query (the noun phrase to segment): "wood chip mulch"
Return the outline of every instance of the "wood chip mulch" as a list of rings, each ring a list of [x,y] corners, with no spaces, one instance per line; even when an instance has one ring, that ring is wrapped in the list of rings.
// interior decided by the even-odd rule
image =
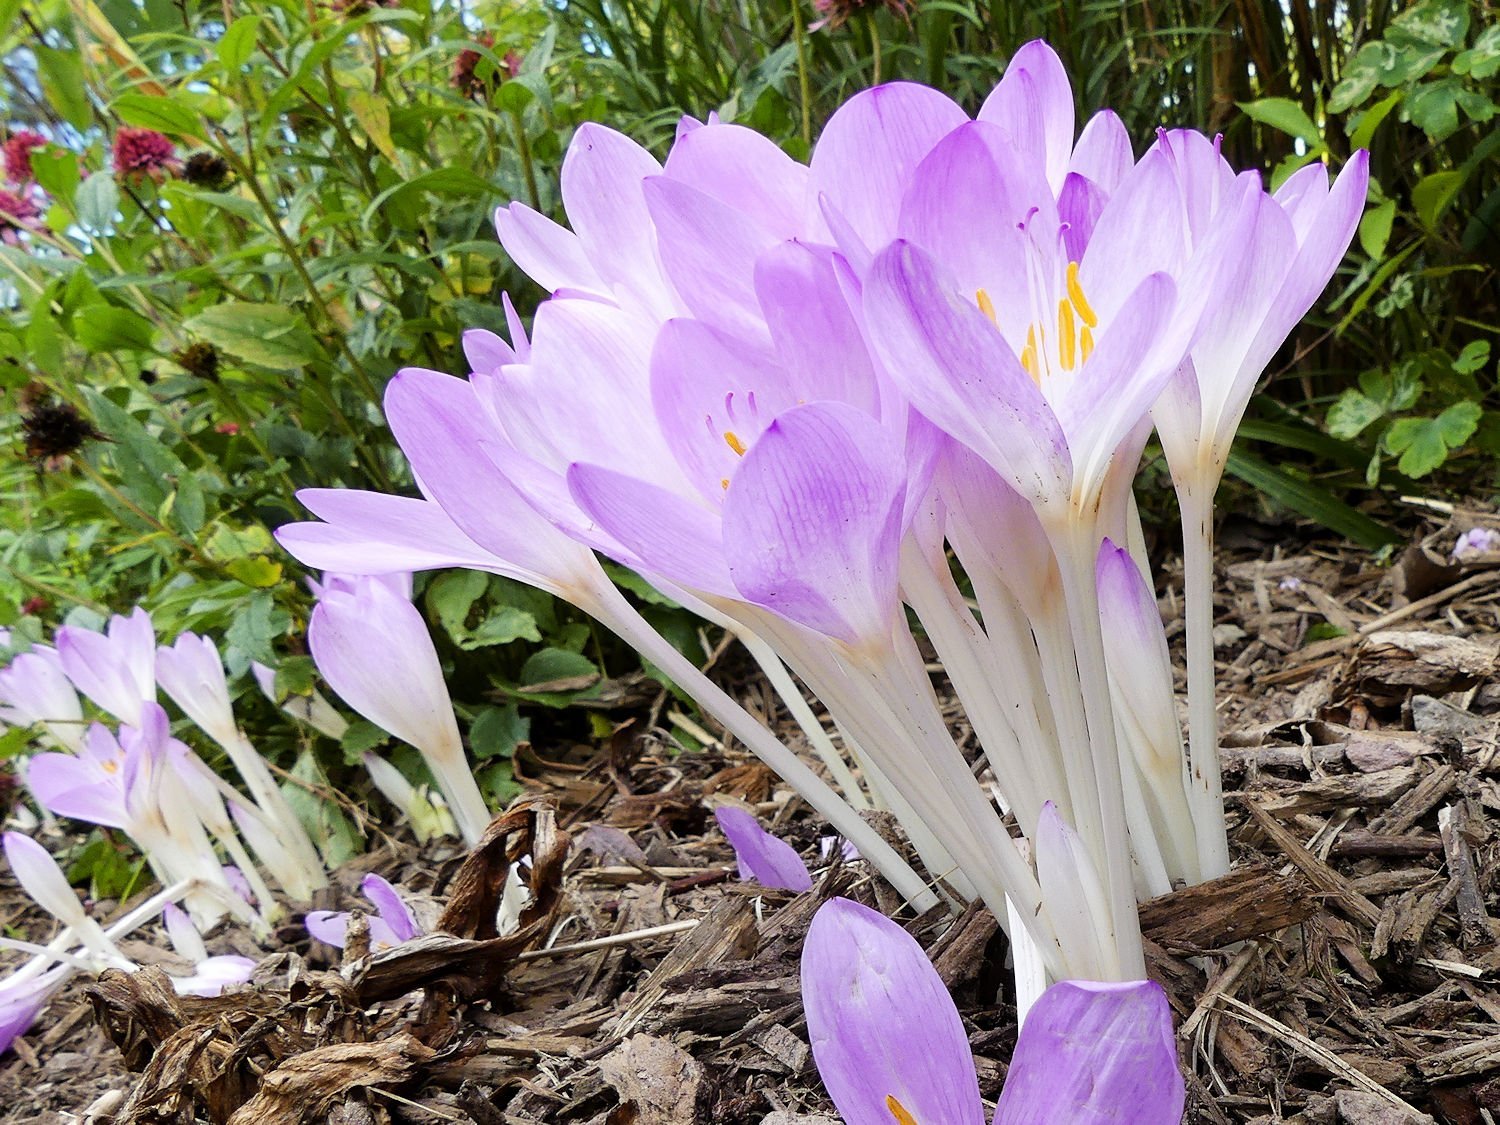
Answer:
[[[339,874],[347,907],[363,872],[375,868],[416,894],[434,933],[372,956],[358,926],[341,962],[289,921],[251,990],[208,1001],[176,997],[159,968],[83,982],[66,993],[0,1068],[0,1122],[197,1123],[271,1125],[459,1122],[465,1125],[835,1125],[813,1069],[798,993],[798,955],[812,912],[831,894],[850,895],[892,912],[895,898],[858,863],[818,862],[818,823],[753,760],[723,744],[681,755],[653,722],[675,705],[663,698],[601,746],[533,748],[517,762],[531,793],[499,819],[473,855],[392,842]],[[1280,541],[1272,547],[1226,533],[1216,640],[1222,689],[1222,749],[1235,871],[1142,905],[1150,966],[1177,1010],[1192,1123],[1496,1125],[1500,1105],[1500,555],[1451,560],[1459,532],[1500,521],[1480,511],[1430,512],[1420,541],[1386,566],[1351,548]],[[998,1094],[1016,1035],[1004,964],[1006,940],[987,913],[973,909],[955,921],[935,915],[909,921],[961,1005],[987,1099]],[[737,882],[731,852],[711,827],[710,804],[725,799],[751,806],[815,864],[816,888],[800,897]],[[492,919],[507,864],[531,854],[533,901],[515,934],[497,935]],[[0,908],[13,931],[39,925],[0,883]],[[753,709],[780,718],[765,690],[745,674],[739,693]],[[1170,573],[1162,607],[1179,635]]]

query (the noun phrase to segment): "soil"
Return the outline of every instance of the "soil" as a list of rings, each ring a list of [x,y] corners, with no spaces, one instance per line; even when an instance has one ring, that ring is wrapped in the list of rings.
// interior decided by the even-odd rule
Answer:
[[[358,879],[375,869],[415,894],[420,915],[442,931],[372,956],[356,937],[344,955],[310,943],[293,913],[266,945],[254,988],[209,1001],[176,998],[157,969],[75,981],[0,1065],[0,1122],[429,1123],[587,1125],[831,1125],[837,1121],[813,1070],[796,984],[800,944],[813,911],[836,893],[896,911],[896,897],[858,863],[818,860],[819,822],[755,760],[705,731],[706,750],[681,754],[655,722],[674,703],[659,695],[597,746],[533,746],[517,760],[528,790],[475,853],[395,839],[340,871],[334,899],[356,908]],[[1235,872],[1142,905],[1151,972],[1172,998],[1189,1085],[1188,1122],[1383,1125],[1407,1122],[1495,1125],[1500,1107],[1500,555],[1450,559],[1459,531],[1500,522],[1487,513],[1425,504],[1414,545],[1385,566],[1358,550],[1243,521],[1224,527],[1218,597],[1222,750]],[[1002,934],[982,910],[958,918],[904,916],[960,1002],[987,1099],[998,1094],[1016,1037]],[[815,889],[799,896],[742,883],[705,802],[725,796],[749,804],[814,865]],[[532,854],[535,900],[515,935],[494,933],[494,904],[509,860]],[[798,739],[761,684],[727,655],[715,671],[749,705]],[[1,876],[0,913],[6,932],[46,941],[45,919]],[[1178,577],[1167,573],[1161,606],[1176,639]],[[219,950],[251,948],[249,934],[226,933]]]

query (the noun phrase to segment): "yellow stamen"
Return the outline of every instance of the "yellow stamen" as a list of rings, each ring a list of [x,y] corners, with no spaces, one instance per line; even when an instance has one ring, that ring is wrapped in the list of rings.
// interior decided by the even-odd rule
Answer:
[[[917,1125],[916,1121],[909,1111],[892,1095],[886,1095],[886,1106],[898,1125]]]
[[[1078,277],[1079,267],[1077,262],[1069,262],[1066,272],[1066,285],[1069,299],[1085,325],[1091,328],[1098,326],[1097,315],[1087,300]]]
[[[992,300],[984,288],[976,290],[976,301],[979,308],[993,323],[997,323],[996,311]]]
[[[747,449],[740,437],[733,431],[724,431],[723,438],[734,453],[738,456],[742,457],[746,454]]]
[[[1076,364],[1076,348],[1077,344],[1074,308],[1068,301],[1060,301],[1058,317],[1059,323],[1059,360],[1063,370],[1072,370]]]
[[[1040,366],[1039,368],[1035,325],[1028,329],[1027,343],[1021,356],[1022,366],[1035,381],[1040,381]]]
[[[120,767],[116,760],[106,760],[101,763],[103,768],[107,773],[112,774],[117,773]]]
[[[1094,340],[1093,335],[1089,327],[1084,327],[1080,334],[1081,357],[1086,362],[1094,349]]]
[[[727,490],[729,486],[730,482],[729,478],[721,478],[720,483],[722,489]]]

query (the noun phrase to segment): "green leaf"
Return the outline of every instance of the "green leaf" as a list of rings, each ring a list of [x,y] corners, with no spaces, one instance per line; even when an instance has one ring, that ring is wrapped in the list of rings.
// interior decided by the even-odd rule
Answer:
[[[113,175],[107,172],[101,171],[91,174],[82,184],[75,196],[75,211],[80,225],[96,233],[102,232],[113,225],[119,205],[120,193]]]
[[[489,577],[482,572],[467,570],[451,570],[438,575],[430,584],[425,595],[427,605],[437,616],[447,633],[457,642],[468,638],[467,618],[474,604],[486,591]]]
[[[190,332],[244,361],[275,370],[296,370],[322,357],[320,349],[298,314],[285,306],[235,301],[229,301],[212,306],[185,322],[184,327]]]
[[[1384,436],[1386,448],[1393,454],[1399,454],[1398,469],[1407,476],[1419,478],[1430,473],[1443,464],[1452,450],[1460,446],[1472,436],[1483,413],[1479,404],[1471,401],[1461,401],[1450,406],[1435,418],[1404,418],[1393,423]]]
[[[355,719],[350,723],[341,740],[341,748],[347,763],[353,764],[359,760],[360,756],[389,740],[390,736],[383,729],[364,719]]]
[[[78,154],[70,149],[55,145],[33,153],[31,159],[33,176],[39,186],[57,201],[68,207],[76,207],[75,200],[81,181],[80,167]]]
[[[1432,140],[1444,140],[1458,130],[1458,103],[1463,90],[1458,78],[1451,76],[1439,80],[1419,85],[1408,97],[1402,109],[1402,118],[1420,127]]]
[[[1322,147],[1321,132],[1303,107],[1290,99],[1281,97],[1272,97],[1246,103],[1237,103],[1240,109],[1252,119],[1294,137],[1304,140],[1311,146]]]
[[[265,588],[274,586],[281,580],[283,573],[283,565],[261,555],[231,560],[226,566],[226,571],[242,583],[253,588]]]
[[[1490,359],[1491,345],[1488,340],[1475,340],[1466,345],[1451,364],[1453,370],[1461,374],[1473,374],[1487,365]]]
[[[170,97],[135,93],[125,93],[116,98],[111,107],[125,124],[151,129],[181,137],[206,139],[201,122],[196,112]]]
[[[574,690],[587,684],[573,685],[572,681],[596,681],[599,673],[592,661],[578,653],[550,646],[535,653],[525,662],[520,672],[519,683],[521,691],[545,691]],[[570,686],[565,689],[557,686],[565,682]]]
[[[316,793],[334,791],[328,778],[311,750],[304,750],[290,772],[292,783],[282,785],[282,791],[293,811],[302,823],[317,846],[328,869],[336,868],[362,851],[362,839],[349,820],[335,803],[321,798]]]
[[[399,164],[399,157],[391,136],[391,113],[389,104],[384,97],[361,90],[353,90],[347,96],[347,104],[360,126],[383,156],[394,165]]]
[[[469,729],[469,745],[476,758],[482,759],[511,757],[517,745],[530,738],[530,719],[521,715],[517,704],[510,703],[502,707],[496,706],[487,707],[477,715]]]
[[[1292,475],[1285,470],[1242,450],[1231,450],[1227,466],[1228,472],[1249,484],[1270,499],[1367,548],[1376,549],[1397,541],[1399,537],[1392,531],[1331,494],[1325,489]]]
[[[1495,23],[1484,30],[1476,40],[1473,46],[1457,55],[1452,62],[1452,70],[1458,74],[1466,74],[1475,79],[1483,80],[1494,76],[1500,69],[1500,23]]]
[[[252,14],[239,17],[226,29],[217,46],[217,56],[222,67],[231,74],[238,72],[245,65],[256,46],[260,16]]]
[[[1395,200],[1388,200],[1378,206],[1369,210],[1362,216],[1358,229],[1360,244],[1365,253],[1372,259],[1377,260],[1382,257],[1388,244],[1396,209]]]
[[[267,591],[257,591],[242,610],[235,617],[225,634],[225,639],[235,651],[233,659],[225,662],[247,666],[251,660],[269,664],[275,659],[271,643],[285,628],[285,613],[276,609],[272,595]]]
[[[1360,391],[1351,388],[1344,391],[1338,400],[1329,409],[1326,421],[1328,432],[1335,437],[1347,440],[1356,437],[1369,426],[1384,416],[1385,411],[1381,405]]]
[[[38,75],[47,104],[61,114],[68,123],[80,131],[87,130],[93,123],[93,115],[87,92],[90,87],[86,82],[80,53],[75,50],[60,50],[32,42],[28,45],[36,60]]]
[[[150,321],[132,310],[106,304],[94,304],[80,309],[73,318],[74,335],[87,351],[94,353],[109,352],[122,349],[148,351],[152,349],[155,329]]]
[[[1452,170],[1428,174],[1412,188],[1412,203],[1422,223],[1429,230],[1435,229],[1438,220],[1456,196],[1466,177],[1463,171]]]
[[[1349,135],[1351,149],[1368,148],[1375,132],[1381,124],[1404,97],[1402,92],[1398,91],[1390,94],[1364,111],[1352,122],[1353,130]]]
[[[309,696],[315,687],[315,665],[312,659],[306,656],[285,657],[276,667],[273,687],[278,701],[283,701],[293,696]]]
[[[485,616],[471,633],[459,642],[462,649],[471,650],[481,647],[506,644],[521,640],[537,643],[542,640],[535,617],[527,611],[511,606],[502,606],[493,610]]]

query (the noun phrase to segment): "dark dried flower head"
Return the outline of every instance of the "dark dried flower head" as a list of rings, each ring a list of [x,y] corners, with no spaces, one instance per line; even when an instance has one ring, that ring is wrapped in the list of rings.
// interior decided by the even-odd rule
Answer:
[[[331,11],[349,18],[355,18],[377,8],[393,8],[399,6],[400,0],[331,0],[329,7]]]
[[[163,172],[173,170],[178,164],[173,143],[162,133],[147,128],[121,127],[116,133],[113,142],[113,164],[116,174],[135,177],[144,176],[158,179]]]
[[[467,98],[476,99],[489,93],[493,87],[499,84],[500,77],[498,73],[482,77],[478,73],[481,63],[486,62],[486,56],[477,50],[466,48],[460,52],[454,62],[449,84]],[[484,32],[475,37],[477,41],[487,48],[494,47],[493,33]]]
[[[99,440],[105,437],[73,405],[48,398],[42,398],[31,405],[21,417],[26,457],[41,467],[51,469],[57,468],[63,460],[90,440]]]
[[[206,151],[200,151],[191,155],[183,165],[181,178],[192,184],[216,190],[223,187],[229,177],[230,171],[228,163],[219,155]]]
[[[218,381],[220,362],[220,353],[211,343],[200,341],[192,344],[173,355],[172,360],[190,374],[207,381],[214,382]]]
[[[41,208],[32,193],[24,189],[18,192],[0,188],[0,242],[12,243],[16,241],[17,232],[34,227],[41,214]]]
[[[815,30],[823,26],[837,28],[858,14],[871,14],[882,8],[904,19],[908,19],[911,11],[911,0],[814,0],[814,6],[823,18],[809,30]]]
[[[33,177],[31,162],[31,152],[50,143],[44,135],[28,130],[19,130],[11,134],[0,149],[6,176],[13,183],[28,183]]]

